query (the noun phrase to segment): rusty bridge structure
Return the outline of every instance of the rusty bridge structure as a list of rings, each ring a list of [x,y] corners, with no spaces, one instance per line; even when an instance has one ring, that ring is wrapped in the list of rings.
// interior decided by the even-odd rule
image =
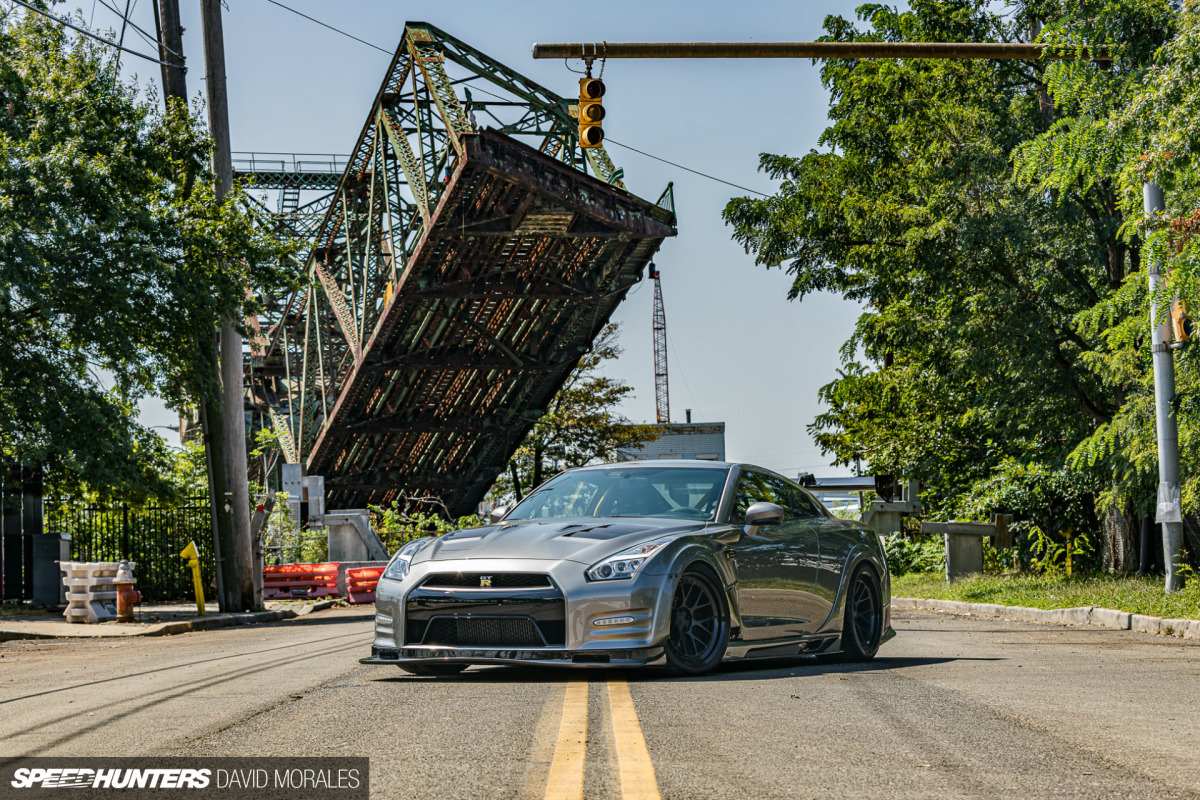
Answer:
[[[428,23],[408,23],[349,158],[257,155],[235,159],[238,176],[254,179],[250,191],[277,190],[278,203],[256,206],[262,221],[301,243],[294,264],[301,287],[285,297],[264,298],[262,315],[248,322],[246,388],[254,428],[275,430],[284,459],[324,476],[328,507],[345,508],[387,503],[401,496],[438,496],[452,516],[472,512],[630,288],[638,283],[663,239],[675,234],[674,198],[669,189],[654,203],[631,194],[603,148],[580,149],[572,100],[559,96]]]

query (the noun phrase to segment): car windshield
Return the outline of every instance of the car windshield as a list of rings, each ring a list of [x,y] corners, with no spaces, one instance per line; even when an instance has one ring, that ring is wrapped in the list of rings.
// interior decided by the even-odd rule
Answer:
[[[523,500],[507,515],[506,519],[533,519],[579,517],[657,517],[710,522],[715,518],[728,471],[724,468],[640,467],[574,470],[556,477]]]

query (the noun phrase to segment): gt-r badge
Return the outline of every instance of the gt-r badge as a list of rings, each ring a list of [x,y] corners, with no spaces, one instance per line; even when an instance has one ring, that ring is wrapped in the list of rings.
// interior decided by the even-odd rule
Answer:
[[[480,588],[490,588],[492,585],[492,576],[480,576]]]

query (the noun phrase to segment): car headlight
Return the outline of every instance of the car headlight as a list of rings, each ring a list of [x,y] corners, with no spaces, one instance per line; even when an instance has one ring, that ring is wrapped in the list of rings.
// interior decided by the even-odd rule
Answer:
[[[400,581],[407,575],[412,558],[419,549],[428,541],[430,536],[411,541],[403,546],[392,559],[383,573],[383,578]]]
[[[670,540],[656,540],[632,547],[599,561],[586,571],[587,579],[597,581],[608,580],[631,579],[651,556],[662,548]]]

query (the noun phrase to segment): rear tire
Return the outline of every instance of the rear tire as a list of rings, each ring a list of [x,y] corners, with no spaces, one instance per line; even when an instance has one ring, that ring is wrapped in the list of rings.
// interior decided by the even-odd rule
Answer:
[[[403,670],[413,675],[426,676],[452,676],[461,673],[469,665],[458,663],[450,663],[432,664],[403,664],[397,665]]]
[[[846,596],[841,641],[842,652],[836,658],[841,661],[866,662],[874,658],[880,646],[883,632],[883,614],[881,589],[878,581],[869,567],[861,564],[853,573]]]
[[[722,661],[727,647],[729,632],[729,614],[724,594],[707,572],[695,569],[684,572],[679,578],[672,597],[670,633],[665,648],[667,668],[673,675],[699,675],[710,671]]]

